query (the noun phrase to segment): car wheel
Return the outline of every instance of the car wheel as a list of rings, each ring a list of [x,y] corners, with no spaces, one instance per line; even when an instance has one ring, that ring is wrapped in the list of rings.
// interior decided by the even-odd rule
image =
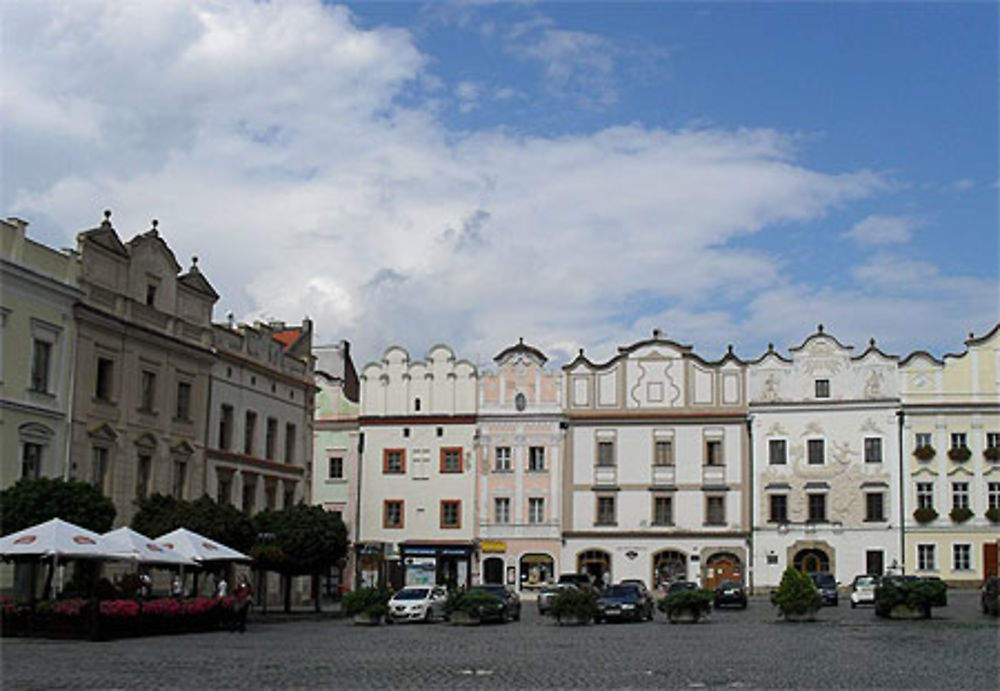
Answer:
[[[743,600],[741,604],[741,609],[746,609],[748,605],[748,604],[747,600]]]

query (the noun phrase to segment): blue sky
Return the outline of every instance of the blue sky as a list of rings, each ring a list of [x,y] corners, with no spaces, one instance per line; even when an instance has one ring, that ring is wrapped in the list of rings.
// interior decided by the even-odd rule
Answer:
[[[741,355],[753,358],[772,340],[781,348],[798,343],[821,321],[840,339],[862,346],[872,335],[893,352],[958,350],[968,331],[984,332],[998,320],[997,7],[994,3],[354,3],[165,0],[143,8],[86,0],[4,7],[4,106],[4,208],[31,221],[35,238],[65,246],[109,205],[124,237],[142,232],[154,215],[179,257],[200,254],[200,265],[223,295],[217,318],[230,308],[241,318],[315,319],[323,340],[350,339],[362,361],[399,342],[421,356],[432,343],[448,341],[463,355],[484,360],[521,336],[560,359],[584,346],[599,359],[657,327],[713,357],[732,341]]]

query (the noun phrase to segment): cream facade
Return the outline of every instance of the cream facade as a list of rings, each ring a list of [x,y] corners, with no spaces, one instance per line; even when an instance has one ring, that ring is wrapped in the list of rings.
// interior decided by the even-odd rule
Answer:
[[[478,419],[479,442],[477,448],[478,476],[478,525],[480,580],[484,583],[503,583],[522,589],[536,589],[559,576],[561,550],[561,486],[563,455],[562,373],[545,370],[546,355],[521,341],[495,356],[496,370],[480,375]]]
[[[1000,324],[981,337],[968,336],[963,353],[946,355],[940,359],[922,351],[911,354],[900,364],[900,381],[903,412],[903,453],[907,483],[905,514],[905,560],[908,573],[935,575],[954,584],[978,585],[986,575],[998,573],[997,549],[1000,542]]]
[[[867,573],[881,574],[891,568],[899,571],[901,557],[900,453],[898,439],[899,391],[897,381],[898,358],[884,354],[873,342],[860,355],[824,331],[822,326],[784,357],[771,347],[762,357],[748,365],[749,410],[753,445],[754,552],[751,585],[756,588],[777,586],[786,566],[809,572],[832,572],[840,583],[849,584],[855,575]]]

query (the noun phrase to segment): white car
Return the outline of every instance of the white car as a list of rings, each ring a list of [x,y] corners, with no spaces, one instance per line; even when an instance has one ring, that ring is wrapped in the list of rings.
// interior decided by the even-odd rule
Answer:
[[[406,586],[394,594],[389,601],[387,623],[410,621],[432,621],[445,618],[445,603],[447,599],[447,592],[442,586]]]
[[[871,575],[857,575],[854,580],[851,587],[850,597],[851,607],[854,608],[861,604],[875,604],[875,590],[879,583],[879,577]]]

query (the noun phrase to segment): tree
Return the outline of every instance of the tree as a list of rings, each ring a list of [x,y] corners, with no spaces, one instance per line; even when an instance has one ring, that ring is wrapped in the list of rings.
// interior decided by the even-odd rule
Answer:
[[[236,550],[246,552],[253,546],[257,532],[252,520],[233,506],[219,504],[206,495],[192,502],[181,500],[156,493],[138,503],[138,510],[130,524],[133,529],[151,537],[156,537],[182,527],[200,534]]]
[[[4,535],[16,532],[53,518],[58,518],[95,532],[103,533],[111,529],[117,511],[111,500],[90,484],[53,478],[29,479],[25,478],[0,493],[0,529]]]

